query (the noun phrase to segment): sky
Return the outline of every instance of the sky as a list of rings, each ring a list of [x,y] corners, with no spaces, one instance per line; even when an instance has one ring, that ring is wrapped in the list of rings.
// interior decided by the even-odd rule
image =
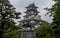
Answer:
[[[47,12],[48,11],[44,10],[44,8],[49,7],[49,8],[55,3],[51,0],[8,0],[12,3],[11,4],[17,9],[15,10],[22,13],[21,17],[26,14],[23,13],[27,10],[26,9],[25,7],[26,7],[30,4],[34,2],[37,7],[40,7],[37,9],[40,13],[38,14],[41,15],[41,19],[46,20],[44,21],[52,22],[52,17],[47,16],[49,15],[45,16],[45,15]],[[22,17],[21,19],[23,19]],[[15,19],[15,21],[16,21],[16,20]]]

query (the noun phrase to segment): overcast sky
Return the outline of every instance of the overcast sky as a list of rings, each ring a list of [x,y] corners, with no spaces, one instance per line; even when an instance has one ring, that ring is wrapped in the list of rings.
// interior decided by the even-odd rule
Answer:
[[[42,19],[47,21],[50,22],[52,21],[52,17],[47,16],[49,15],[45,16],[45,15],[47,11],[43,10],[45,9],[43,8],[50,7],[55,3],[51,0],[10,0],[11,4],[16,8],[16,11],[18,11],[22,13],[23,16],[25,11],[26,11],[25,7],[34,2],[37,7],[39,7],[38,10],[40,12],[39,16],[40,14]]]

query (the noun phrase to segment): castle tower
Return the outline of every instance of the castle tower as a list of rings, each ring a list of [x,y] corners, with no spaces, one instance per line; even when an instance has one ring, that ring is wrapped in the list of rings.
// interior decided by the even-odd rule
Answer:
[[[20,25],[19,23],[20,27],[22,27],[23,31],[21,33],[21,37],[19,38],[36,38],[36,34],[35,34],[34,30],[31,29],[34,28],[35,25],[41,22],[41,18],[40,17],[42,16],[38,15],[39,11],[37,11],[38,6],[37,8],[34,3],[31,4],[30,4],[25,8],[27,9],[26,12],[23,12],[27,15],[25,15],[23,20],[19,21]]]
[[[20,22],[20,25],[22,25],[22,27],[28,28],[26,27],[31,28],[32,28],[41,21],[41,18],[40,17],[42,16],[38,15],[39,11],[37,11],[38,6],[37,8],[33,2],[32,4],[30,4],[26,7],[25,8],[27,9],[26,12],[23,12],[27,15],[25,15],[23,20],[18,22]]]

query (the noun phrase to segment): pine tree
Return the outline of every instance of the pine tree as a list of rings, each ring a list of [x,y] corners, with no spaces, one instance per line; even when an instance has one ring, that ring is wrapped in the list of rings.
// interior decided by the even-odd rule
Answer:
[[[19,15],[22,14],[20,12],[16,12],[14,6],[10,4],[11,3],[7,0],[0,0],[0,38],[4,38],[3,37],[4,30],[7,30],[10,26],[13,27],[15,26],[12,26],[16,24],[15,23],[13,19],[19,19]]]

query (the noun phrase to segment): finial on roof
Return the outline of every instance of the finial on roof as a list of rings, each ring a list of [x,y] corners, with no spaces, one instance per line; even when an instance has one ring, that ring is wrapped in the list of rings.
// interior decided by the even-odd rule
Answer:
[[[39,8],[35,6],[34,2],[30,4],[25,8],[35,7],[33,8]]]
[[[31,4],[35,5],[34,2]]]

